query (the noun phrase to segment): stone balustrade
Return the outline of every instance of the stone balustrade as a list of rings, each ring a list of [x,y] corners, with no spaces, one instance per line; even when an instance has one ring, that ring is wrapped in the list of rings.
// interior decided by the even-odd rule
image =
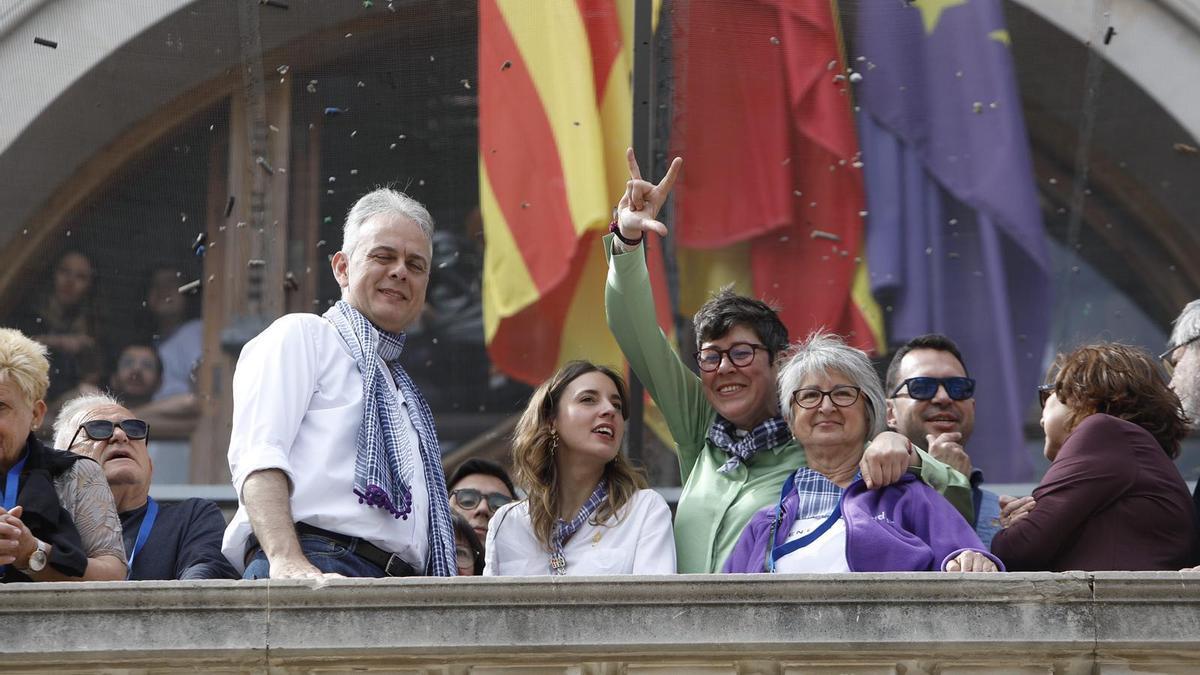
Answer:
[[[9,585],[0,589],[0,672],[248,672],[305,673],[354,671],[492,675],[516,673],[598,675],[688,673],[977,673],[1200,672],[1200,574],[1163,573],[778,575],[631,577],[333,580],[325,582],[154,582]]]

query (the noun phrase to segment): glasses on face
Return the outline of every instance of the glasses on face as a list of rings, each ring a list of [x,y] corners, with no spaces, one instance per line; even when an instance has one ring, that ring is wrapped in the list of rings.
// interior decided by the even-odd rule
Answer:
[[[116,428],[120,428],[129,440],[138,440],[148,438],[149,424],[141,419],[127,419],[116,423],[108,420],[93,420],[81,423],[67,448],[73,447],[81,431],[91,440],[104,441],[111,439]]]
[[[795,391],[792,398],[795,404],[805,409],[812,409],[820,406],[824,398],[828,396],[833,405],[842,408],[852,406],[859,398],[861,390],[858,386],[850,385],[839,385],[827,391],[812,387],[804,387]]]
[[[456,546],[456,566],[460,569],[473,569],[475,565],[476,555],[468,546]]]
[[[1049,398],[1056,390],[1056,385],[1052,383],[1050,384],[1042,384],[1037,387],[1040,408],[1044,409]]]
[[[504,505],[513,501],[512,497],[501,493],[495,492],[485,494],[475,489],[464,488],[451,491],[450,495],[461,508],[469,510],[477,507],[485,497],[491,511],[494,512]]]
[[[1158,357],[1163,364],[1168,376],[1173,376],[1174,370],[1178,363],[1178,357],[1180,350],[1195,342],[1200,339],[1200,335],[1196,336],[1173,347],[1160,354]]]
[[[901,390],[907,388],[908,396],[916,400],[930,400],[936,397],[939,387],[945,387],[947,395],[953,400],[962,401],[973,397],[976,381],[970,377],[949,377],[945,378],[923,377],[913,377],[903,381],[892,394],[893,398],[900,395]]]
[[[740,368],[748,366],[753,362],[757,350],[769,351],[765,345],[750,343],[735,343],[726,350],[710,347],[699,350],[694,354],[697,364],[702,371],[709,372],[715,371],[719,368],[724,357],[727,355],[733,366]]]

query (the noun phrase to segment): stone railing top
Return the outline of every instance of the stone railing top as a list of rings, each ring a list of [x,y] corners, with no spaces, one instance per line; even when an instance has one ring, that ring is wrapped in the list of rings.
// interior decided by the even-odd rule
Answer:
[[[397,579],[386,580],[151,582],[8,585],[0,589],[0,652],[7,661],[33,669],[94,664],[123,668],[149,663],[253,668],[282,663],[336,662],[340,667],[389,667],[379,664],[502,661],[622,662],[652,655],[656,659],[834,659],[869,656],[886,660],[971,657],[986,660],[1005,654],[1094,659],[1103,653],[1169,653],[1184,662],[1200,664],[1200,573],[1090,573],[769,575],[636,577]]]

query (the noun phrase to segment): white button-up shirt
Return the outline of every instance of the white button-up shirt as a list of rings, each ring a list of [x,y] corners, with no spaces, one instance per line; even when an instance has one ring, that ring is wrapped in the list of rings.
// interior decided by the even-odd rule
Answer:
[[[415,468],[412,482],[413,509],[406,519],[397,519],[383,509],[363,505],[353,492],[358,434],[363,412],[362,379],[348,347],[328,319],[312,314],[284,315],[243,347],[233,379],[234,413],[228,456],[234,486],[239,498],[239,507],[225,533],[222,551],[239,572],[244,570],[244,553],[251,528],[241,493],[245,479],[256,470],[277,469],[284,472],[292,485],[291,506],[293,520],[351,537],[358,537],[400,556],[419,570],[425,569],[428,550],[428,494],[418,447],[418,434],[408,414],[400,415],[406,433],[410,435]],[[387,385],[397,388],[386,365]],[[402,394],[396,390],[397,399],[408,412]]]
[[[613,518],[599,527],[586,521],[564,544],[567,575],[672,574],[676,572],[675,548],[670,510],[663,497],[653,490],[644,489],[635,493],[632,498],[622,509],[621,518]],[[485,548],[485,575],[508,576],[549,575],[550,554],[534,534],[526,500],[502,506],[490,520]]]

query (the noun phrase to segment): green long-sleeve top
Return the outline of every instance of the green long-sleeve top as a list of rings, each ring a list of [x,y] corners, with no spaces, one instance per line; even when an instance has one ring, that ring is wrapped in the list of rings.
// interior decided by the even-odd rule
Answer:
[[[608,324],[627,360],[662,412],[676,445],[683,487],[674,522],[678,572],[683,573],[718,573],[754,512],[776,502],[786,477],[806,463],[804,449],[794,440],[756,454],[751,461],[724,475],[717,471],[729,459],[725,452],[708,441],[707,434],[717,414],[706,398],[700,378],[682,363],[657,323],[643,246],[625,254],[612,255],[611,234],[602,239],[609,265],[605,294],[605,304]],[[920,479],[940,492],[971,522],[972,510],[970,486],[966,477],[917,448],[922,460]]]

